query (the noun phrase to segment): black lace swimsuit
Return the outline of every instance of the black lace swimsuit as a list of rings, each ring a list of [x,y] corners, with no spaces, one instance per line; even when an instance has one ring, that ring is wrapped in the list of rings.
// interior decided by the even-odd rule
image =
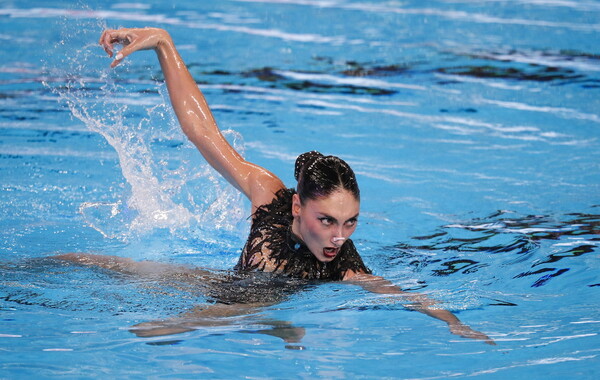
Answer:
[[[319,261],[299,238],[292,233],[291,228],[293,218],[291,213],[292,197],[296,190],[291,189],[283,189],[278,191],[273,201],[269,204],[259,207],[253,216],[253,220],[249,236],[235,270],[242,271],[267,271],[295,278],[329,280],[337,281],[342,280],[347,271],[351,270],[357,273],[372,273],[364,264],[352,241],[346,240],[337,256],[331,262],[325,263]]]

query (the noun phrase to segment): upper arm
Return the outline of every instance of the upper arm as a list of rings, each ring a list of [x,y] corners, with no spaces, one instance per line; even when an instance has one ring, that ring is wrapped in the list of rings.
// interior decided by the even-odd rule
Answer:
[[[202,92],[188,70],[170,38],[158,46],[157,52],[161,66],[167,85],[171,102],[182,129],[191,142],[196,146],[208,163],[233,185],[245,194],[252,201],[253,207],[257,207],[272,200],[274,194],[283,187],[283,183],[273,174],[261,167],[245,160],[229,143],[222,134]]]
[[[381,277],[375,276],[367,273],[359,269],[356,271],[349,269],[349,271],[348,269],[344,275],[343,280],[344,281],[352,281],[356,283],[358,283],[362,281],[371,281],[375,279],[382,279]]]
[[[348,269],[343,279],[344,280],[360,286],[364,289],[373,293],[388,294],[406,294],[400,288],[384,278],[380,276],[377,276],[359,271],[357,272]]]

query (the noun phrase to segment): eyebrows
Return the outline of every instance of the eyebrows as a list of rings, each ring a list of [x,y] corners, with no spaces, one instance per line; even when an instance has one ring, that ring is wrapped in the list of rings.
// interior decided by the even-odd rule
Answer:
[[[318,212],[320,211],[316,212],[321,215],[330,219],[335,222],[338,222],[337,218],[334,217],[324,212]],[[359,214],[358,212],[357,214],[350,218],[345,221],[346,222],[359,219],[358,218]]]

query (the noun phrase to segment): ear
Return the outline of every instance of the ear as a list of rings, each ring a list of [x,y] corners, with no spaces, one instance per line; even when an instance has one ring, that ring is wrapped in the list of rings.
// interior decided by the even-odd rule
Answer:
[[[301,206],[301,202],[298,194],[294,194],[292,200],[292,216],[294,217],[298,217],[300,216]]]

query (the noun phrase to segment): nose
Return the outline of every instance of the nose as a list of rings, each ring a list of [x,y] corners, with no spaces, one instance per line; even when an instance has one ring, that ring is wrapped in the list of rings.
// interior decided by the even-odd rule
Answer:
[[[336,226],[338,227],[334,228],[333,235],[330,241],[337,247],[341,247],[344,243],[347,238],[344,233],[344,230],[342,226]]]
[[[334,245],[339,247],[340,246],[345,242],[346,238],[344,237],[333,237],[331,240],[331,241]]]

